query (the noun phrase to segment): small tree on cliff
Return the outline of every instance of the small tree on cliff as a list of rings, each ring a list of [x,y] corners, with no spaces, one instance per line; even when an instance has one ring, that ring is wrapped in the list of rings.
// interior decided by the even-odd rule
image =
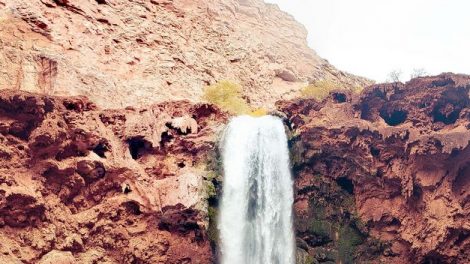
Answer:
[[[396,83],[402,82],[401,81],[402,71],[400,70],[393,70],[393,71],[389,73],[388,77],[387,82]]]
[[[410,75],[411,80],[412,79],[420,77],[426,76],[427,74],[426,70],[423,68],[415,68]]]

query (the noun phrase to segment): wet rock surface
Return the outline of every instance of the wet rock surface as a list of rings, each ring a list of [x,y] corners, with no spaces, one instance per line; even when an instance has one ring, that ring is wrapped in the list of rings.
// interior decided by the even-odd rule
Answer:
[[[323,102],[303,99],[278,102],[278,108],[288,116],[288,124],[292,129],[291,150],[292,148],[296,191],[295,204],[298,259],[305,263],[331,263],[339,261],[343,263],[365,262],[378,263],[469,263],[470,237],[470,196],[468,190],[470,186],[470,76],[443,74],[438,76],[417,78],[405,84],[400,83],[370,86],[360,96],[340,91],[342,100],[338,100],[338,94],[333,93]]]
[[[155,104],[145,108],[130,108],[123,110],[101,110],[84,97],[56,97],[9,90],[2,90],[0,94],[0,229],[1,248],[0,262],[5,263],[210,263],[213,259],[207,233],[207,188],[205,178],[209,172],[205,166],[206,162],[212,154],[220,130],[228,117],[212,106],[179,101]]]

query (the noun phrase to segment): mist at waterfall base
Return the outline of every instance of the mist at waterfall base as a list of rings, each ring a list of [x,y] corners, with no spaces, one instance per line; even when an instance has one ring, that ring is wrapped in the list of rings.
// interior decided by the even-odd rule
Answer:
[[[289,166],[289,155],[285,130],[282,122],[278,117],[268,116],[256,118],[248,116],[242,116],[232,119],[225,131],[222,145],[223,167],[224,174],[223,189],[218,225],[221,241],[221,264],[295,264],[293,225],[292,221],[293,183]]]

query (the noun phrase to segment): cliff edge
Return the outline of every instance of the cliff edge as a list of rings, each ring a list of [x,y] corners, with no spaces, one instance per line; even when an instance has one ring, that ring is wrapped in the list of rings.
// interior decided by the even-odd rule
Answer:
[[[140,0],[136,1],[106,0],[69,1],[65,0],[40,0],[24,1],[0,0],[0,89],[14,89],[51,95],[74,96],[85,95],[102,108],[123,108],[127,106],[142,106],[169,100],[183,100],[200,101],[203,88],[220,80],[229,80],[240,83],[244,88],[244,93],[254,107],[271,107],[276,100],[293,98],[307,82],[322,79],[330,79],[345,87],[365,86],[371,82],[337,70],[307,46],[305,29],[290,16],[272,5],[259,0],[240,1],[230,0],[191,1],[187,0]]]

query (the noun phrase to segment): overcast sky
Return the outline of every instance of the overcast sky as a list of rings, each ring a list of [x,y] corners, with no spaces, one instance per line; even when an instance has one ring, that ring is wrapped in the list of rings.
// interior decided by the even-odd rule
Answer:
[[[390,72],[394,70],[401,70],[404,81],[408,80],[411,72],[415,69],[424,68],[428,74],[436,74],[449,71],[470,74],[470,0],[317,0],[264,0],[268,2],[277,4],[284,10],[291,14],[300,22],[305,25],[309,32],[308,40],[311,47],[316,50],[319,55],[328,60],[339,69],[370,78],[380,82],[386,80]]]

